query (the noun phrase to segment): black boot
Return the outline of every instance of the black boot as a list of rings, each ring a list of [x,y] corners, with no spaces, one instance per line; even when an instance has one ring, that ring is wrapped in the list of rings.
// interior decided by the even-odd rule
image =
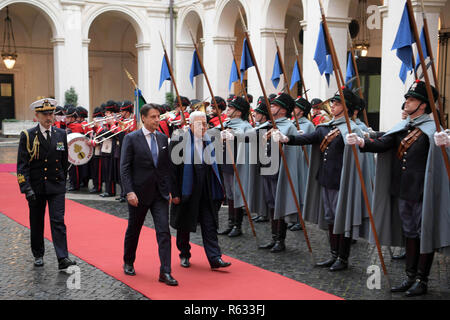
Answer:
[[[334,272],[335,271],[339,271],[344,270],[348,268],[348,260],[350,253],[352,238],[348,237],[345,237],[342,233],[339,237],[339,252],[338,257],[334,264],[330,267],[330,271]]]
[[[230,237],[237,237],[241,235],[242,235],[242,224],[244,213],[244,209],[242,208],[237,208],[233,211],[235,211],[235,223],[232,230],[228,235]]]
[[[406,238],[405,255],[406,253],[406,272],[407,278],[399,285],[391,288],[391,292],[406,292],[415,282],[416,277],[419,258],[420,248],[420,238]]]
[[[329,225],[328,227],[329,237],[331,256],[332,257],[325,261],[317,263],[316,264],[315,266],[320,267],[324,267],[328,268],[332,266],[337,259],[338,255],[339,245],[339,236],[334,234],[333,231],[334,225]]]
[[[234,201],[232,200],[228,200],[228,227],[224,230],[220,232],[218,232],[218,235],[227,235],[232,231],[234,224]]]
[[[276,241],[274,246],[271,248],[270,252],[275,253],[281,252],[286,250],[285,243],[287,224],[284,220],[284,218],[275,220],[277,225],[278,232],[277,233],[277,241]]]
[[[276,220],[273,219],[274,213],[274,209],[270,209],[270,211],[269,213],[271,217],[271,229],[272,237],[271,241],[265,244],[259,246],[259,249],[272,249],[275,245],[276,241],[279,240],[278,237],[278,226]]]
[[[427,293],[427,289],[428,279],[433,261],[434,256],[434,252],[426,254],[420,254],[418,265],[417,279],[414,284],[410,287],[408,291],[406,291],[406,297],[410,297],[423,295]]]

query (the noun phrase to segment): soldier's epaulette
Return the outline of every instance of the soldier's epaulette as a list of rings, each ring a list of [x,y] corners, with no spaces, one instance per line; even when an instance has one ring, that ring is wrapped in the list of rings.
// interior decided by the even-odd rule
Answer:
[[[30,146],[30,138],[29,133],[32,133],[32,130],[34,130],[34,129],[22,130],[25,135],[27,139],[26,144],[27,150],[30,156],[30,158],[29,162],[30,162],[34,159],[38,159],[39,155],[39,147],[40,143],[39,141],[37,131],[33,142],[33,146]],[[29,130],[31,131],[29,132],[28,130]]]

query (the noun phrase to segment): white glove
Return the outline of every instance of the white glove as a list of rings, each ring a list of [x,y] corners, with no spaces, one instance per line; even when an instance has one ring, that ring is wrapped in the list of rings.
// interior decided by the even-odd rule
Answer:
[[[443,146],[446,147],[450,146],[450,138],[447,132],[447,129],[446,131],[436,132],[435,131],[434,138],[434,139],[436,146],[441,147]]]
[[[359,137],[356,133],[346,134],[346,141],[348,145],[357,145],[360,147],[364,147],[365,141],[364,143],[364,139]]]
[[[370,132],[362,131],[364,138],[370,138]]]
[[[278,129],[274,130],[273,129],[271,136],[274,142],[279,143],[277,142],[286,143],[289,141],[289,138],[285,135]]]
[[[221,137],[222,141],[225,140],[229,141],[234,139],[234,135],[228,130],[224,130],[220,132]]]
[[[298,132],[297,133],[300,135],[304,134],[304,131],[300,129],[296,131]]]

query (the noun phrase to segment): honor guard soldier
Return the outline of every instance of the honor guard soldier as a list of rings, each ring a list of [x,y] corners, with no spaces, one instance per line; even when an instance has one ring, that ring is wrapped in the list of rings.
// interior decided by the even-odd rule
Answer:
[[[190,101],[187,97],[181,96],[180,97],[182,108],[179,104],[178,99],[175,99],[175,108],[176,112],[175,114],[175,118],[171,119],[168,120],[169,125],[172,129],[171,135],[175,130],[183,128],[186,124],[181,125],[182,120],[181,111],[182,109],[186,110],[190,105]],[[189,117],[189,113],[186,111],[184,111],[184,118],[187,120]]]
[[[102,189],[102,169],[101,145],[94,142],[95,138],[104,132],[103,123],[103,119],[104,115],[101,107],[95,107],[93,115],[93,120],[92,133],[89,137],[94,148],[94,153],[92,159],[90,163],[91,176],[93,181],[93,188],[88,191],[91,193],[100,193]]]
[[[66,130],[67,134],[74,133],[78,133],[83,134],[84,130],[80,122],[76,121],[79,117],[76,106],[71,105],[67,105],[66,118]],[[80,189],[80,176],[79,167],[75,165],[71,165],[69,171],[69,186],[67,191],[76,191]]]
[[[215,95],[215,99],[218,107],[221,111],[221,115],[220,115],[222,122],[226,122],[227,120],[227,116],[225,112],[224,112],[227,106],[227,104],[225,100],[221,97]],[[211,118],[210,118],[208,123],[210,128],[214,128],[220,125],[219,115],[217,114],[216,109],[212,104],[209,108],[211,108]]]
[[[404,110],[409,116],[377,139],[363,139],[350,134],[347,138],[348,143],[358,145],[362,152],[378,152],[373,214],[376,228],[381,245],[398,246],[406,246],[406,279],[399,285],[392,288],[391,292],[406,292],[407,297],[422,295],[427,292],[428,281],[435,250],[440,250],[447,255],[450,251],[450,198],[449,184],[442,153],[439,147],[446,145],[434,140],[441,135],[445,136],[446,132],[436,133],[435,123],[430,117],[431,109],[427,94],[425,82],[417,80],[409,89],[405,96]],[[434,87],[431,88],[436,101],[438,94]],[[450,151],[448,147],[444,150],[448,155]],[[403,235],[407,239],[405,244]]]
[[[323,262],[319,262],[316,266],[329,268],[330,271],[338,271],[347,269],[352,237],[367,236],[362,233],[368,229],[367,210],[361,201],[362,197],[361,188],[356,186],[361,185],[354,164],[353,154],[349,145],[345,143],[343,138],[348,131],[344,114],[344,105],[338,92],[331,100],[331,111],[333,115],[333,120],[323,124],[319,124],[313,133],[294,136],[287,136],[278,132],[276,140],[289,145],[312,145],[309,172],[303,212],[306,221],[318,224],[320,228],[328,230],[330,244],[331,258]],[[344,86],[343,90],[345,102],[350,118],[360,99],[348,88]],[[371,199],[371,191],[370,180],[368,172],[362,171],[369,199]],[[362,137],[362,133],[359,128],[354,122],[350,120],[351,130]],[[365,164],[362,157],[358,152],[358,157],[363,169]]]
[[[237,204],[237,202],[242,202],[242,195],[238,186],[233,168],[232,161],[234,161],[240,177],[242,185],[246,185],[248,176],[248,164],[238,165],[236,161],[239,152],[246,153],[242,156],[246,156],[248,147],[243,139],[239,140],[234,138],[237,135],[242,135],[253,127],[247,122],[250,106],[245,99],[236,96],[229,104],[226,110],[228,121],[223,124],[225,130],[220,133],[224,141],[223,152],[223,165],[221,166],[223,177],[223,182],[228,205],[228,227],[217,234],[222,235],[227,235],[230,237],[236,237],[242,235],[242,224],[244,213],[243,203]],[[230,155],[225,144],[231,141],[235,142],[229,145],[234,146],[233,155],[234,159],[230,159]]]
[[[116,153],[117,145],[117,136],[111,137],[118,129],[118,123],[116,119],[116,115],[119,111],[119,107],[115,101],[110,100],[106,103],[105,110],[105,122],[106,120],[105,128],[106,134],[101,138],[102,144],[101,152],[102,154],[102,163],[104,170],[103,180],[105,183],[105,192],[99,195],[102,197],[112,197],[116,195],[117,169]]]
[[[21,193],[25,194],[28,202],[30,217],[31,248],[34,258],[34,265],[40,267],[44,265],[43,255],[45,250],[44,241],[44,221],[46,205],[48,204],[52,239],[58,261],[58,270],[64,270],[75,263],[68,258],[66,227],[64,222],[65,208],[66,177],[68,166],[67,136],[65,131],[52,125],[56,103],[54,99],[47,98],[33,102],[29,107],[35,111],[35,115],[39,123],[36,127],[22,131],[18,150],[17,163],[17,177]]]
[[[159,126],[157,130],[165,135],[169,138],[170,138],[171,134],[171,129],[169,126],[168,122],[168,118],[166,118],[170,116],[170,107],[166,104],[162,104],[159,109],[160,111],[161,116],[160,117],[160,121]]]
[[[66,129],[65,116],[64,108],[60,106],[57,106],[54,113],[55,117],[55,119],[54,126],[61,129],[65,130]]]

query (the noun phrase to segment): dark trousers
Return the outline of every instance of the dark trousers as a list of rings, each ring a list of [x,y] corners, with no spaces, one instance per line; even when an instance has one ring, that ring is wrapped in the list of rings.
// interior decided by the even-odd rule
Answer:
[[[133,264],[136,258],[136,251],[139,239],[139,236],[147,214],[148,210],[150,210],[152,215],[155,227],[160,261],[160,272],[167,273],[171,273],[171,237],[169,227],[169,209],[168,200],[164,199],[158,194],[150,205],[143,205],[139,203],[138,207],[134,207],[128,204],[129,214],[128,226],[126,231],[124,245],[124,262],[128,264]]]
[[[91,170],[91,174],[93,182],[93,188],[100,191],[102,188],[102,161],[101,157],[94,156],[90,162]]]
[[[105,192],[114,195],[116,194],[116,186],[115,173],[114,169],[115,167],[114,163],[115,159],[111,156],[102,156],[102,165],[104,170],[102,171],[104,172],[103,179],[105,183]]]
[[[43,257],[45,252],[44,239],[44,226],[45,210],[47,203],[49,208],[50,224],[53,243],[58,260],[63,258],[67,258],[68,254],[66,232],[66,227],[64,222],[65,206],[65,193],[48,195],[42,194],[36,195],[36,200],[28,202],[30,213],[30,225],[31,249],[34,257]]]
[[[70,186],[76,189],[79,189],[80,187],[80,176],[79,167],[75,165],[72,165],[69,170],[68,175],[69,173],[69,182]]]

